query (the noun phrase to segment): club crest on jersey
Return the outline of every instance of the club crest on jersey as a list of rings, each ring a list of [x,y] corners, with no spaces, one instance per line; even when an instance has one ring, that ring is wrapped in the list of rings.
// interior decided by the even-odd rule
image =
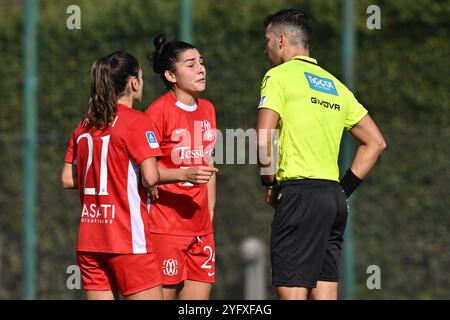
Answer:
[[[173,276],[177,274],[178,272],[178,261],[175,259],[167,259],[163,261],[163,274],[167,276]]]
[[[207,141],[213,141],[215,138],[214,132],[212,131],[211,126],[208,120],[203,120],[202,123],[203,139]]]
[[[309,85],[311,89],[325,93],[334,95],[338,96],[338,94],[336,88],[332,79],[330,79],[322,77],[317,76],[317,75],[306,72],[304,72],[305,75]]]
[[[147,131],[146,134],[147,140],[151,148],[159,148],[159,145],[156,138],[155,133],[151,131]]]

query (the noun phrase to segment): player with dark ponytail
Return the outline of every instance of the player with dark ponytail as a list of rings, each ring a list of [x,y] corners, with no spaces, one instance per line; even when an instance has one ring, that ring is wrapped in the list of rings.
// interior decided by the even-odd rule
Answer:
[[[140,68],[138,60],[133,56],[127,53],[121,52],[117,52],[98,59],[93,65],[91,71],[91,96],[89,102],[87,117],[90,124],[103,128],[107,126],[114,117],[116,112],[116,104],[120,97],[131,92],[125,92],[129,77],[133,77],[138,78]],[[139,103],[141,98],[139,97],[137,103]]]
[[[87,114],[74,131],[67,150],[61,177],[63,188],[79,188],[81,204],[80,222],[77,249],[77,258],[87,299],[113,299],[117,297],[117,290],[127,299],[162,299],[161,279],[157,270],[157,263],[149,237],[149,222],[145,187],[153,186],[160,180],[155,158],[161,154],[155,134],[147,118],[142,112],[132,109],[133,105],[141,101],[143,85],[142,72],[137,59],[128,52],[115,52],[98,59],[93,65],[91,71],[91,94]]]

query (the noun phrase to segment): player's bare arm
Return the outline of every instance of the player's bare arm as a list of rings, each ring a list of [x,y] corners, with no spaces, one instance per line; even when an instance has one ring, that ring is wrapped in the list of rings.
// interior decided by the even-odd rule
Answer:
[[[351,170],[358,178],[363,179],[370,171],[376,163],[378,158],[386,147],[386,143],[380,131],[371,117],[367,113],[349,132],[361,143],[357,150],[351,166]]]
[[[271,135],[272,129],[275,129],[278,123],[279,119],[279,114],[272,110],[265,108],[261,108],[258,112],[257,125],[258,157],[258,167],[269,167],[272,165],[271,161],[267,162],[262,160],[260,157],[262,155],[266,155],[266,159],[271,159],[272,143],[272,139]],[[273,187],[270,186],[265,188],[265,192],[264,197],[266,203],[274,207],[274,196],[275,192]],[[264,175],[260,177],[266,184],[270,184],[274,181],[275,177],[274,175]]]
[[[68,189],[75,189],[78,187],[77,182],[77,175],[76,166],[70,163],[64,163],[63,168],[61,174],[61,180],[63,188]]]
[[[156,158],[152,157],[152,158],[145,159],[140,165],[140,169],[142,174],[142,182],[145,188],[156,186],[155,185],[158,183],[159,179],[159,174],[156,162]]]
[[[209,182],[211,178],[218,170],[217,168],[206,166],[195,166],[184,169],[176,168],[166,168],[159,165],[158,169],[160,173],[160,179],[159,184],[165,184],[183,182],[189,182],[195,184],[205,184]]]
[[[208,205],[210,212],[211,220],[213,223],[214,219],[214,215],[215,211],[214,212],[216,200],[216,173],[218,172],[218,168],[217,171],[213,172],[213,174],[207,184],[208,196]],[[214,164],[214,159],[212,156],[209,162],[209,167],[215,169]]]

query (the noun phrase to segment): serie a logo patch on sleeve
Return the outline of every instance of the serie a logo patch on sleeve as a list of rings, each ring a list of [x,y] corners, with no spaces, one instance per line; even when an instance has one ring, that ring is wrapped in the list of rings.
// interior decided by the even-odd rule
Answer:
[[[317,75],[306,72],[304,72],[305,75],[309,85],[311,89],[322,92],[338,96],[338,94],[336,88],[332,79],[330,79],[318,76]]]
[[[159,144],[153,131],[147,131],[146,134],[147,140],[151,148],[159,148]]]

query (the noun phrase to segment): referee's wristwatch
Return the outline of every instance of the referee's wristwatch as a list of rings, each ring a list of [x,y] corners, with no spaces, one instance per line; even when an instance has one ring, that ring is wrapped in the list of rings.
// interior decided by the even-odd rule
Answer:
[[[268,187],[272,187],[276,186],[276,179],[275,179],[271,182],[270,183],[265,181],[262,175],[261,178],[261,182],[262,186]]]

